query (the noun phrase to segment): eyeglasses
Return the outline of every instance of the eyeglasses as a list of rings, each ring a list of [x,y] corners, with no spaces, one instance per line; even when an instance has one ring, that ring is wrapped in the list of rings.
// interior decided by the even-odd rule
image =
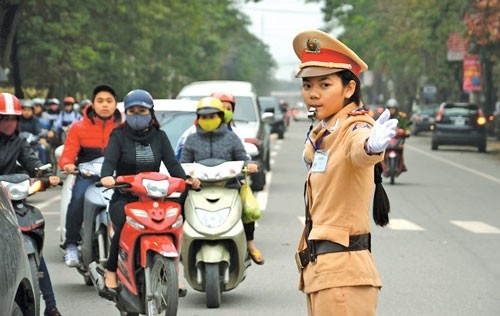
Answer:
[[[0,121],[16,120],[17,118],[16,116],[10,115],[0,115]]]

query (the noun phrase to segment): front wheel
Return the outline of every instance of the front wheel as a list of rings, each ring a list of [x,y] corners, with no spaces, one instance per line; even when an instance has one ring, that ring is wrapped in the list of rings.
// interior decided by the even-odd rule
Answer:
[[[177,315],[178,303],[179,298],[178,293],[178,277],[175,262],[173,258],[166,258],[158,254],[155,254],[152,261],[151,267],[150,280],[151,284],[146,284],[146,288],[151,288],[152,297],[149,301],[146,297],[145,303],[147,316],[173,316]]]
[[[396,168],[397,168],[396,164],[396,160],[395,158],[391,158],[389,161],[389,169],[390,179],[390,183],[392,186],[395,182],[396,172],[397,172]]]
[[[221,303],[221,279],[219,271],[219,263],[205,263],[205,281],[206,303],[207,308],[218,308]]]
[[[35,295],[35,306],[37,311],[40,310],[40,299],[39,272],[39,267],[36,261],[35,255],[33,254],[28,255],[28,256],[31,274],[32,277],[33,291]]]

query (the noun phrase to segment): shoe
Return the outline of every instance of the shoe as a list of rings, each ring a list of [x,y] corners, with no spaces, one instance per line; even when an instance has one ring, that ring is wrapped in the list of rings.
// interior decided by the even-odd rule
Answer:
[[[66,246],[65,263],[68,267],[76,267],[80,266],[80,257],[78,249],[76,245],[72,244],[69,244]]]
[[[250,256],[253,262],[259,265],[263,265],[265,261],[263,256],[259,250],[255,250],[253,251],[249,251]]]
[[[62,314],[58,311],[57,307],[53,306],[55,307],[46,308],[44,314],[44,316],[62,316]]]

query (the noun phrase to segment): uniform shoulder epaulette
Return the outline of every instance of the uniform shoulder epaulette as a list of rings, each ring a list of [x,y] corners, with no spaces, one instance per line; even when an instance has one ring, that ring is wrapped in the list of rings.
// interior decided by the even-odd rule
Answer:
[[[367,110],[357,109],[358,110],[353,110],[349,112],[348,111],[348,116],[357,116],[367,114],[368,112]]]

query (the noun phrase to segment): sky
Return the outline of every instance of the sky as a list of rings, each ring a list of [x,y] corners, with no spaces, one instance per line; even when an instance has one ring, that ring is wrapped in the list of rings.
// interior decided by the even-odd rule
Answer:
[[[303,30],[314,29],[318,29],[323,25],[322,16],[319,3],[312,3],[305,4],[305,0],[262,0],[257,3],[245,3],[241,0],[241,10],[250,17],[253,24],[249,26],[249,31],[255,35],[268,45],[271,53],[278,65],[275,75],[276,79],[283,80],[292,80],[298,68],[299,61],[293,50],[292,43],[294,36]]]

